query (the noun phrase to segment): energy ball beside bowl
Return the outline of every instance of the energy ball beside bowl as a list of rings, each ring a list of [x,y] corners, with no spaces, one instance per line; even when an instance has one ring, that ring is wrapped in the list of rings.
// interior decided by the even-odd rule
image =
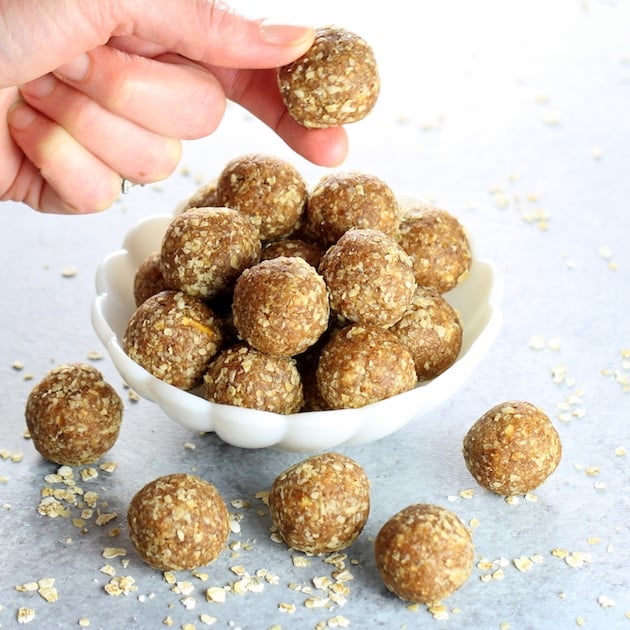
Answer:
[[[319,128],[339,126],[361,120],[374,108],[380,91],[380,79],[376,60],[371,46],[361,37],[345,29],[335,26],[326,26],[316,30],[315,39],[310,49],[298,59],[280,68],[278,72],[278,83],[282,98],[290,114],[297,122],[306,127]]]
[[[542,484],[556,469],[561,459],[562,447],[559,435],[548,416],[536,406],[526,401],[507,401],[494,406],[479,418],[468,431],[463,442],[463,454],[466,465],[477,482],[486,489],[499,495],[506,496],[525,494],[532,491]]]
[[[418,285],[431,286],[444,293],[458,286],[468,275],[472,262],[471,248],[463,226],[455,216],[443,209],[430,206],[418,206],[409,210],[401,222],[397,239],[399,243],[412,259],[415,277]]]
[[[205,566],[217,558],[226,544],[229,534],[229,515],[225,502],[213,484],[192,475],[179,473],[162,476],[148,483],[135,494],[129,505],[127,519],[131,541],[141,558],[152,567],[165,571],[190,570]]]
[[[289,163],[279,158],[264,154],[252,153],[235,158],[227,163],[218,177],[216,195],[220,205],[235,209],[248,216],[258,230],[260,239],[264,241],[289,235],[303,214],[307,199],[307,185],[297,169]]]
[[[370,507],[370,484],[364,469],[353,459],[337,453],[326,453],[312,456],[290,467],[276,478],[269,494],[269,507],[272,520],[283,540],[293,549],[315,555],[329,553],[347,548],[361,533],[368,518]]]
[[[182,291],[194,297],[207,300],[230,291],[242,271],[246,268],[258,262],[261,249],[261,244],[257,229],[247,216],[234,209],[203,207],[189,210],[175,217],[168,226],[162,240],[161,249],[161,269],[166,282],[171,287]]]
[[[181,389],[189,390],[200,384],[210,362],[219,351],[224,341],[220,321],[212,309],[200,300],[180,291],[167,290],[150,297],[137,308],[129,320],[123,335],[123,349],[128,356],[154,376]]]
[[[261,262],[245,270],[239,278],[235,286],[232,305],[233,321],[240,338],[261,352],[291,356],[299,354],[314,344],[327,329],[329,320],[329,310],[328,293],[324,281],[314,268],[300,257],[281,257]]]
[[[438,376],[454,364],[462,348],[463,331],[457,312],[434,287],[418,287],[410,305],[400,320],[393,325],[390,329],[409,350],[413,356],[418,380],[422,382],[430,380]]]
[[[411,353],[390,331],[373,325],[352,324],[334,333],[322,349],[316,371],[317,383],[320,395],[331,409],[356,408],[388,398],[412,389],[417,384],[414,362]]]
[[[25,410],[26,424],[36,450],[46,459],[61,465],[75,466],[94,462],[112,448],[118,437],[123,415],[123,404],[121,398],[98,370],[89,365],[81,363],[68,363],[52,368],[31,391],[28,397]]]
[[[474,548],[470,532],[456,514],[440,506],[428,504],[415,504],[405,508],[390,518],[382,527],[376,537],[374,550],[377,569],[387,588],[403,600],[417,603],[434,604],[446,598],[465,583],[471,573],[474,557]]]
[[[303,232],[311,239],[326,247],[333,244],[348,230],[353,228],[378,230],[393,237],[397,234],[400,222],[400,212],[398,200],[390,187],[379,178],[373,175],[357,171],[329,173],[322,177],[310,192],[307,204]]]
[[[298,413],[303,404],[303,395],[300,375],[293,358],[282,355],[271,355],[258,351],[243,342],[224,350],[214,359],[204,377],[204,387],[205,397],[212,402],[284,414]]]
[[[386,327],[391,326],[401,318],[411,303],[416,287],[411,259],[392,237],[374,229],[350,229],[323,255],[319,270],[329,290],[331,308],[334,313],[349,322],[358,322]]]

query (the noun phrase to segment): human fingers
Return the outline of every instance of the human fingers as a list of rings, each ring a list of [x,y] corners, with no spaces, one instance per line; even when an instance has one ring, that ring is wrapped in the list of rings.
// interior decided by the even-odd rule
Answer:
[[[21,87],[21,95],[27,103],[66,130],[75,140],[103,162],[113,171],[136,183],[148,183],[162,179],[173,172],[181,156],[181,145],[178,140],[151,132],[142,127],[103,108],[83,93],[77,91],[48,74]]]
[[[244,70],[238,71],[222,68],[212,68],[213,73],[221,83],[228,99],[238,103],[247,109],[276,132],[291,148],[308,160],[318,165],[332,167],[342,163],[348,152],[348,139],[346,130],[342,127],[309,129],[296,122],[290,115],[282,99],[277,86],[276,69],[258,70]]]
[[[121,177],[74,139],[65,129],[22,101],[16,101],[7,112],[7,119],[13,140],[23,153],[24,157],[11,185],[7,198],[28,203],[33,208],[47,212],[70,213],[86,213],[104,210],[114,202],[120,191]]]
[[[55,76],[98,103],[117,116],[128,119],[160,135],[186,139],[202,137],[215,130],[225,110],[225,97],[222,87],[211,73],[195,63],[174,54],[167,54],[155,59],[127,53],[108,46],[102,46],[80,55],[54,71]]]
[[[244,18],[223,2],[207,0],[138,0],[123,2],[116,0],[101,0],[94,2],[71,0],[55,4],[55,11],[49,10],[46,0],[0,0],[0,88],[25,82],[47,73],[82,53],[102,45],[113,37],[129,38],[163,51],[170,51],[196,61],[228,67],[272,67],[286,64],[304,53],[314,41],[314,28],[296,25],[286,25]],[[41,42],[45,42],[46,52],[41,54]]]

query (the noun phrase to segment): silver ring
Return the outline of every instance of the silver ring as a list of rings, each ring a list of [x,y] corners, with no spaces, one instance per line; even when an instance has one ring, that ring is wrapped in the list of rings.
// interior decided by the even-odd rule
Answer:
[[[128,194],[133,187],[137,185],[129,180],[123,177],[122,176],[121,186],[121,190],[122,194]]]

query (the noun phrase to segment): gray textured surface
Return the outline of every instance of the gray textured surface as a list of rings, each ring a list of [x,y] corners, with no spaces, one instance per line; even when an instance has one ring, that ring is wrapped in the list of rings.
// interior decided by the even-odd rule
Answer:
[[[132,404],[107,357],[94,363],[126,399],[126,412],[120,440],[103,461],[115,461],[118,469],[87,482],[76,476],[79,487],[99,493],[102,511],[119,515],[104,527],[87,518],[84,533],[69,518],[40,516],[37,512],[45,477],[57,468],[43,461],[23,437],[25,400],[33,384],[55,363],[86,360],[90,351],[103,351],[89,324],[95,266],[108,251],[118,248],[126,231],[141,217],[170,209],[237,154],[260,150],[289,158],[312,182],[324,172],[295,157],[268,130],[234,106],[228,110],[223,127],[208,141],[187,144],[181,171],[162,184],[135,189],[107,213],[85,218],[41,216],[15,204],[2,204],[3,291],[0,318],[1,449],[0,470],[0,626],[16,628],[18,607],[34,608],[33,628],[71,628],[88,618],[91,628],[160,628],[169,616],[174,628],[205,627],[200,615],[216,617],[216,628],[313,628],[341,616],[354,627],[545,628],[630,628],[629,562],[630,554],[629,456],[630,442],[630,368],[630,306],[630,8],[626,2],[467,1],[420,2],[412,25],[406,2],[387,3],[395,15],[384,29],[381,11],[367,6],[356,16],[343,3],[323,1],[300,12],[317,23],[337,22],[364,35],[375,47],[383,75],[383,95],[371,118],[350,128],[352,151],[344,168],[358,168],[381,176],[398,191],[425,196],[458,215],[474,236],[479,255],[492,258],[503,276],[503,327],[495,345],[470,380],[447,404],[376,444],[342,450],[363,464],[372,482],[372,512],[363,535],[347,552],[346,564],[352,575],[346,601],[315,609],[304,606],[307,597],[327,594],[314,588],[312,578],[332,575],[335,567],[316,557],[304,568],[291,562],[296,554],[269,539],[269,517],[256,494],[269,487],[277,473],[303,456],[271,450],[247,451],[227,446],[211,435],[190,434],[145,400]],[[240,531],[229,538],[242,549],[227,551],[207,569],[207,582],[182,571],[175,579],[193,584],[194,609],[162,577],[137,559],[126,534],[126,503],[141,486],[158,475],[190,471],[214,482],[227,500],[246,499],[252,507],[229,507],[242,517]],[[371,541],[384,521],[403,506],[419,501],[444,504],[472,526],[478,561],[468,582],[444,603],[449,619],[439,622],[422,606],[412,610],[384,590],[374,568]],[[460,443],[469,425],[494,403],[515,398],[530,400],[547,411],[560,432],[565,452],[557,472],[531,497],[511,504],[476,487],[461,458]],[[241,565],[251,576],[264,569],[279,577],[260,592],[228,593],[224,604],[206,602],[205,590],[240,580],[231,568]],[[129,595],[111,596],[103,590],[111,577],[98,570],[107,564],[135,581]],[[53,577],[59,600],[49,604],[35,592],[19,592],[15,586]],[[126,548],[127,558],[103,559],[104,547]],[[262,12],[281,15],[284,2],[268,2]],[[521,572],[513,561],[534,557],[531,569]],[[547,342],[543,350],[532,349],[533,336]],[[295,612],[281,611],[280,603],[295,603]],[[77,275],[62,276],[72,266]]]

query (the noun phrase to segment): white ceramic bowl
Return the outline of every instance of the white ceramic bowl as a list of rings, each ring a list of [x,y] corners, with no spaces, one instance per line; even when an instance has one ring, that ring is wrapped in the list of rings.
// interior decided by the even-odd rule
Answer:
[[[304,412],[291,415],[284,415],[209,402],[197,393],[186,392],[157,379],[125,354],[121,342],[128,321],[135,308],[133,293],[134,276],[139,265],[153,252],[159,250],[163,236],[172,216],[168,214],[150,217],[140,222],[127,233],[121,249],[106,256],[96,272],[96,297],[92,310],[92,325],[125,382],[142,397],[158,404],[167,415],[182,425],[195,431],[214,432],[224,441],[238,447],[251,448],[277,447],[284,450],[307,452],[372,442],[393,433],[411,421],[425,415],[449,398],[466,380],[493,343],[500,326],[499,293],[497,273],[489,262],[474,258],[468,279],[445,296],[460,314],[464,333],[462,350],[456,362],[440,376],[409,391],[382,401],[356,409]]]

